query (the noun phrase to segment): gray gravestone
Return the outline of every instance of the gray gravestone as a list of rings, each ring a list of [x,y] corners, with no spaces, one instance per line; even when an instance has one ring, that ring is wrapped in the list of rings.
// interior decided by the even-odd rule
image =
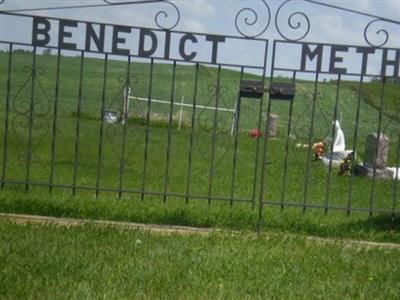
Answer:
[[[270,114],[268,121],[268,137],[277,137],[278,118],[277,116],[278,115]]]
[[[373,168],[376,166],[377,169],[385,169],[387,165],[388,156],[389,150],[389,139],[384,134],[380,134],[378,139],[378,133],[372,133],[367,135],[366,142],[365,155],[364,160],[364,164],[366,167]]]
[[[374,175],[374,167],[375,169],[375,174],[376,178],[386,179],[390,179],[393,175],[391,171],[386,168],[387,164],[389,149],[389,139],[384,134],[380,134],[379,139],[377,133],[372,133],[367,136],[366,140],[366,144],[364,162],[364,168],[368,176],[373,177]]]

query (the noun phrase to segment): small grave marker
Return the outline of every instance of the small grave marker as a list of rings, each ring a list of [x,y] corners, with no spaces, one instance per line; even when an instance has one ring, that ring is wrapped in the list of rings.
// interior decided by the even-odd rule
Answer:
[[[386,135],[382,134],[375,133],[371,133],[367,135],[366,141],[366,145],[364,159],[364,167],[368,176],[373,177],[374,175],[374,167],[375,169],[375,174],[376,178],[388,179],[393,176],[392,172],[387,168],[387,164],[389,149],[389,139]]]
[[[278,116],[273,114],[272,114],[269,115],[268,124],[268,137],[277,137],[278,118]]]
[[[366,145],[364,159],[364,166],[371,168],[373,168],[376,166],[377,169],[385,169],[387,165],[388,156],[389,150],[389,138],[382,134],[379,135],[379,141],[377,133],[371,133],[367,135],[366,141]]]

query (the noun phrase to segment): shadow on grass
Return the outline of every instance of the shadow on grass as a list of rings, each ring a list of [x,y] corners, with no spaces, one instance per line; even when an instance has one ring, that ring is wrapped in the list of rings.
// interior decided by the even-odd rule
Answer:
[[[235,204],[231,206],[227,203],[213,203],[209,205],[204,202],[191,201],[188,205],[181,200],[172,200],[164,204],[161,199],[151,198],[141,201],[134,197],[124,197],[120,200],[114,195],[104,193],[103,197],[96,199],[93,193],[82,193],[73,197],[69,191],[61,192],[55,192],[50,196],[47,191],[34,190],[30,193],[18,192],[14,187],[9,187],[0,194],[0,212],[38,215],[71,218],[122,221],[151,224],[178,225],[198,227],[221,228],[229,230],[247,230],[256,231],[259,212],[248,205]],[[283,212],[278,208],[270,208],[265,210],[263,216],[262,231],[273,231],[278,233],[289,234],[309,235],[334,238],[357,239],[384,242],[395,242],[400,243],[400,216],[378,215],[369,219],[367,214],[361,213],[348,216],[344,213],[333,213],[326,216],[319,210],[311,210],[304,213],[298,209],[288,209]]]
[[[396,215],[387,214],[383,214],[371,218],[366,220],[360,220],[355,222],[351,222],[347,224],[346,223],[346,227],[352,227],[353,229],[364,230],[387,231],[396,231],[400,232],[400,216]]]
[[[308,235],[323,237],[365,240],[384,242],[391,242],[400,243],[400,216],[395,216],[387,214],[377,215],[369,219],[367,214],[363,213],[355,213],[349,216],[344,213],[337,212],[325,216],[321,211],[316,210],[305,213],[293,209],[284,212],[272,211],[265,215],[262,226],[263,230],[271,231],[276,231],[284,233]]]

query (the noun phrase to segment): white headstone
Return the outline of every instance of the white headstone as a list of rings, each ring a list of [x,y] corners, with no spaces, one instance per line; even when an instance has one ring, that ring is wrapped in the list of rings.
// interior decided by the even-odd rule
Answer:
[[[343,159],[351,153],[351,151],[346,151],[345,148],[345,137],[343,132],[340,126],[340,122],[337,120],[335,120],[332,125],[334,126],[334,135],[332,153],[328,153],[326,156],[322,157],[322,161],[325,165],[329,165],[331,164],[334,166],[339,166],[341,162],[342,158]]]
[[[334,136],[333,151],[334,153],[339,152],[344,152],[345,150],[345,137],[343,132],[340,126],[340,122],[336,120],[333,125],[334,125]]]

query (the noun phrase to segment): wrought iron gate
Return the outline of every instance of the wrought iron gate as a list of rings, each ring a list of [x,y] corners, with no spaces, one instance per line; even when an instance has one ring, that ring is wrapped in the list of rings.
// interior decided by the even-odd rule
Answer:
[[[364,44],[357,45],[307,41],[313,21],[290,0],[279,3],[273,16],[269,1],[259,0],[264,12],[259,12],[249,4],[240,4],[235,17],[235,35],[175,31],[181,17],[179,2],[159,1],[100,1],[96,4],[72,7],[7,8],[7,1],[1,1],[1,57],[2,136],[1,185],[23,185],[27,191],[33,186],[70,189],[74,194],[79,190],[93,190],[97,196],[102,192],[115,192],[121,197],[125,194],[138,194],[143,200],[147,195],[160,196],[165,202],[170,197],[192,200],[243,202],[258,208],[261,216],[264,206],[315,208],[336,210],[397,213],[398,180],[381,180],[385,171],[376,163],[371,166],[370,177],[357,177],[358,161],[363,159],[366,134],[376,132],[378,142],[383,137],[390,139],[389,163],[398,168],[400,157],[399,118],[398,111],[385,109],[386,100],[396,94],[386,91],[399,88],[400,49],[390,46],[390,29],[371,30],[380,23],[399,27],[399,22],[311,0],[303,0],[301,9],[317,7],[360,18],[366,22],[363,33]],[[159,8],[154,15],[155,28],[130,26],[38,15],[36,11],[57,11],[75,8],[157,5],[167,6],[172,12]],[[325,165],[319,161],[315,148],[320,141],[325,147],[325,154],[335,152],[333,140],[337,133],[331,124],[339,120],[347,138],[348,157],[344,156],[339,161],[349,176],[338,176],[344,170],[335,168],[335,160],[331,155]],[[296,85],[295,100],[269,96],[274,84]],[[265,92],[262,97],[244,97],[239,87],[246,79],[260,84]],[[378,107],[363,102],[371,88],[379,89]],[[266,39],[272,20],[280,37],[276,39]],[[274,115],[278,116],[277,137],[269,135]],[[23,27],[26,32],[15,35],[12,30],[17,26]],[[373,71],[371,61],[379,61],[380,72]],[[386,173],[395,178],[399,170]],[[375,152],[375,159],[380,151],[378,143]]]

